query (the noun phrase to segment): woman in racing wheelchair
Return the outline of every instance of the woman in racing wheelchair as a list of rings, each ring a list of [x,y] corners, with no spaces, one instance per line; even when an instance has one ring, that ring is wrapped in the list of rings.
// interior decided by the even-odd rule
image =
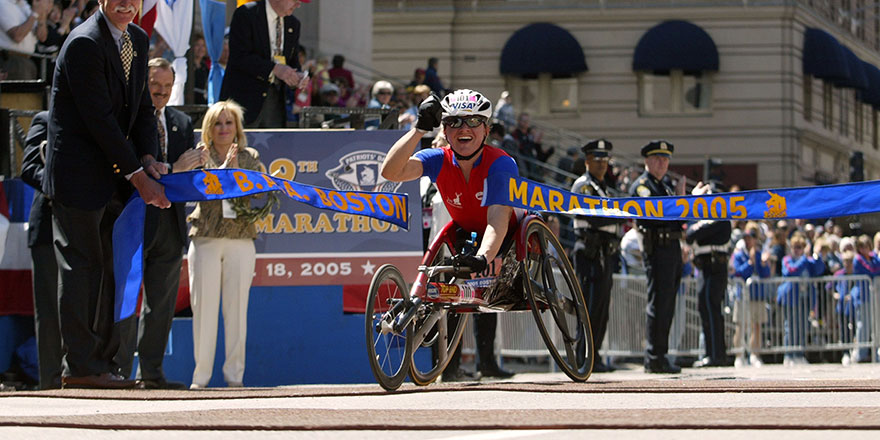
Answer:
[[[546,237],[552,234],[541,221],[524,223],[521,229],[519,223],[524,213],[504,205],[482,206],[484,182],[488,176],[498,174],[518,175],[518,166],[503,150],[484,144],[489,132],[488,121],[492,114],[492,103],[479,92],[462,88],[440,99],[434,95],[421,102],[417,124],[392,146],[381,167],[382,176],[391,181],[410,181],[427,175],[435,183],[453,222],[467,234],[474,233],[482,237],[475,251],[461,251],[462,233],[448,230],[456,234],[452,263],[459,279],[462,275],[483,273],[499,253],[506,238],[510,244],[521,230],[525,247],[505,252],[502,267],[494,282],[482,296],[497,311],[524,308],[523,285],[536,294],[527,295],[544,339],[553,357],[573,379],[586,380],[592,368],[592,359],[584,353],[585,345],[592,344],[583,298],[577,283],[569,279],[573,273],[569,262],[556,259],[554,264],[544,264],[540,262],[547,250]],[[423,136],[442,124],[449,146],[415,152]],[[536,298],[548,305],[551,317],[542,315],[535,303]],[[552,335],[562,334],[562,352],[550,342]],[[420,376],[415,368],[414,382],[422,384],[431,376]],[[555,323],[556,331],[548,330],[545,321]],[[555,289],[559,283],[567,285],[568,289]],[[528,282],[521,281],[527,273]]]

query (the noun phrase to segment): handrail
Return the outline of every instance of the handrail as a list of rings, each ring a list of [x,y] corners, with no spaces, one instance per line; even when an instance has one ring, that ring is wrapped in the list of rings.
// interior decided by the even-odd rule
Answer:
[[[9,112],[9,164],[9,178],[20,177],[21,171],[19,164],[16,164],[15,155],[15,146],[17,140],[23,151],[26,135],[24,129],[18,122],[19,117],[32,117],[42,110],[20,110],[10,109]]]

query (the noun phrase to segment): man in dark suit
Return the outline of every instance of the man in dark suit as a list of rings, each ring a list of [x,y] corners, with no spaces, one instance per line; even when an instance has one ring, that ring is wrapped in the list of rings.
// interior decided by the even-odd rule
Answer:
[[[142,29],[130,23],[139,9],[136,0],[99,0],[100,10],[70,33],[57,57],[50,106],[47,157],[43,191],[52,201],[54,247],[59,268],[59,314],[64,356],[63,360],[62,385],[66,387],[111,388],[133,387],[135,383],[120,376],[112,360],[118,350],[119,336],[114,327],[114,288],[112,264],[112,227],[133,185],[147,204],[168,208],[170,204],[157,180],[166,167],[154,159],[158,153],[156,123],[146,86],[148,37]]]
[[[30,213],[28,229],[28,245],[31,250],[34,305],[34,316],[38,355],[40,389],[60,388],[61,384],[62,343],[58,320],[58,295],[56,259],[52,242],[52,226],[51,201],[41,192],[45,163],[45,147],[47,140],[48,112],[44,110],[33,117],[25,143],[24,157],[22,163],[22,180],[36,189]]]
[[[233,99],[245,108],[244,123],[251,128],[277,128],[286,126],[285,98],[289,88],[295,88],[302,78],[297,50],[301,26],[299,20],[291,15],[303,2],[308,4],[309,0],[259,0],[239,6],[233,14],[229,34],[229,58],[220,93],[220,100]]]
[[[173,203],[171,209],[161,209],[148,205],[146,212],[144,238],[144,259],[143,300],[140,320],[137,326],[132,322],[122,327],[122,339],[117,360],[122,376],[129,377],[131,373],[135,347],[137,347],[140,367],[136,375],[145,389],[184,389],[186,384],[166,380],[162,367],[165,351],[175,309],[186,236],[185,203]],[[187,171],[203,164],[209,155],[206,149],[194,149],[194,139],[192,121],[185,113],[166,106],[170,98],[175,75],[172,65],[163,58],[152,58],[148,64],[149,70],[148,87],[156,115],[159,149],[158,161],[166,164],[171,172]]]

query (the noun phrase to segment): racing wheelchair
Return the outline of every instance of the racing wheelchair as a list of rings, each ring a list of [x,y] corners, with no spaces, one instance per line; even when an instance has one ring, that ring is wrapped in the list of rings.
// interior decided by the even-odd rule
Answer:
[[[377,381],[385,390],[392,391],[400,387],[408,375],[415,384],[423,386],[434,382],[443,372],[460,342],[470,314],[531,310],[540,334],[552,357],[563,372],[574,381],[586,381],[592,372],[593,362],[592,336],[587,308],[573,269],[559,241],[539,215],[528,215],[509,231],[499,254],[503,261],[500,270],[494,271],[495,263],[484,273],[471,278],[467,270],[450,264],[454,255],[467,251],[467,246],[461,247],[463,231],[453,222],[448,223],[433,240],[420,265],[414,283],[408,284],[398,268],[389,264],[381,266],[372,278],[366,303],[365,328],[367,349],[371,369]],[[466,243],[472,250],[477,248],[475,232]],[[418,351],[430,351],[430,359],[424,354],[415,359]]]

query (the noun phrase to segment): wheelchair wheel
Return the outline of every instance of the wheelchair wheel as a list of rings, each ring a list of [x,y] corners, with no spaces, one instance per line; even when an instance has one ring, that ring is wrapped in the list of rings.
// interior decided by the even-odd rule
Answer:
[[[459,345],[470,314],[460,314],[450,309],[448,304],[432,303],[423,303],[415,321],[414,331],[408,333],[407,340],[410,356],[414,356],[417,349],[421,347],[431,348],[430,363],[427,367],[418,363],[413,359],[410,363],[410,376],[414,383],[422,386],[427,385],[435,381],[445,369]],[[436,265],[451,254],[447,243],[439,243],[440,248],[430,265]],[[429,280],[445,282],[449,281],[445,275]]]
[[[593,362],[593,341],[587,308],[573,269],[559,241],[542,220],[535,219],[527,223],[525,239],[526,253],[520,268],[525,272],[523,278],[529,304],[542,337],[551,355],[561,369],[574,381],[586,381],[592,372]]]
[[[409,368],[411,353],[406,337],[413,329],[412,323],[400,332],[395,332],[392,327],[396,318],[405,313],[405,305],[409,300],[409,292],[400,271],[394,265],[386,264],[379,268],[371,282],[365,311],[366,343],[371,369],[378,383],[388,391],[396,390],[404,381]]]

